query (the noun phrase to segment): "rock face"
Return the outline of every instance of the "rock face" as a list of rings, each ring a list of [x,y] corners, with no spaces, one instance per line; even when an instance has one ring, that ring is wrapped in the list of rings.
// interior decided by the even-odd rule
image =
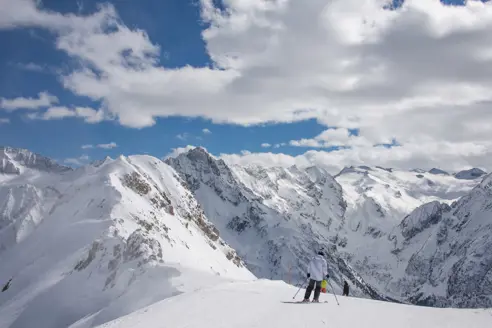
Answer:
[[[402,294],[414,303],[435,306],[480,307],[492,307],[492,254],[489,249],[492,245],[492,194],[492,175],[488,175],[484,180],[469,193],[461,198],[450,206],[436,202],[424,205],[414,211],[404,219],[401,225],[403,238],[396,249],[402,259],[402,263],[408,262],[405,269],[406,275],[398,281]]]
[[[436,201],[421,206],[414,211],[409,215],[405,217],[399,226],[401,229],[401,233],[403,237],[407,240],[411,239],[411,238],[432,226],[440,222],[444,213],[448,212],[452,209],[446,204],[441,204]]]
[[[182,292],[184,288],[192,288],[209,280],[228,279],[255,279],[235,250],[222,239],[217,228],[210,222],[191,192],[184,187],[185,183],[173,169],[158,159],[148,156],[122,157],[73,170],[59,167],[38,156],[29,155],[22,151],[9,149],[6,153],[19,167],[18,173],[0,175],[0,282],[2,286],[12,277],[10,288],[0,295],[0,327],[67,327],[84,318],[90,317],[94,325],[113,319],[159,300]],[[181,276],[188,277],[186,286],[179,282]],[[52,315],[62,308],[63,315]]]

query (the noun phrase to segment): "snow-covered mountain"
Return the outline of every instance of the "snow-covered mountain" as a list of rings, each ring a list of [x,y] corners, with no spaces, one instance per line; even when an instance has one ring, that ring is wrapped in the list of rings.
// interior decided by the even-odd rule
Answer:
[[[191,193],[184,187],[184,183],[173,169],[158,159],[148,156],[132,156],[106,160],[74,170],[55,165],[51,161],[25,150],[2,148],[3,170],[0,176],[0,288],[12,277],[9,287],[0,294],[0,327],[67,327],[83,318],[92,325],[104,323],[165,298],[226,280],[250,280],[255,278],[234,251],[219,235],[218,229],[209,221]]]
[[[196,148],[175,158],[169,158],[166,162],[178,171],[186,182],[189,188],[203,207],[205,212],[222,232],[222,236],[238,251],[252,270],[260,277],[278,279],[287,279],[287,273],[292,270],[296,271],[308,258],[301,256],[303,245],[291,240],[292,236],[308,242],[308,247],[312,249],[318,248],[325,238],[321,232],[329,229],[333,220],[341,220],[345,210],[340,187],[334,180],[313,182],[307,174],[294,168],[269,170],[256,167],[245,168],[235,167],[235,172],[221,160],[215,159],[202,148]],[[297,213],[295,209],[302,210],[304,201],[315,207],[311,212]],[[328,202],[323,202],[323,208],[317,208],[322,204],[319,199],[324,196]],[[299,214],[305,215],[302,221],[297,219]],[[322,217],[315,211],[325,212]],[[331,217],[331,222],[325,217]],[[297,199],[290,199],[292,195]]]
[[[321,247],[327,252],[332,285],[338,293],[345,279],[351,285],[351,295],[437,306],[479,307],[490,306],[492,260],[486,250],[491,246],[491,176],[482,177],[477,170],[455,174],[437,174],[420,170],[404,171],[378,167],[347,167],[334,177],[320,167],[301,168],[294,166],[286,168],[229,165],[207,153],[203,148],[196,148],[164,162],[151,156],[108,158],[77,169],[62,166],[49,159],[25,150],[2,147],[0,154],[0,288],[12,278],[6,290],[0,293],[0,327],[91,327],[111,320],[163,299],[227,281],[252,280],[256,278],[280,279],[293,284],[303,284],[308,260]]]
[[[406,269],[412,257],[419,252],[426,239],[410,238],[416,234],[428,227],[433,227],[433,216],[412,225],[412,217],[420,215],[420,208],[428,209],[430,213],[439,212],[440,206],[448,207],[462,197],[467,197],[481,181],[458,179],[451,175],[436,174],[431,172],[390,170],[381,168],[351,167],[341,171],[336,178],[344,190],[344,199],[348,202],[346,217],[348,236],[347,248],[341,254],[367,282],[376,288],[380,293],[402,301],[418,302],[417,292],[406,283],[410,271]],[[400,243],[404,242],[407,253],[402,253]],[[454,302],[455,306],[467,306],[467,303]],[[432,288],[429,293],[433,293]]]
[[[478,184],[479,180],[456,179],[453,175],[421,171],[403,171],[378,167],[347,167],[334,177],[319,167],[299,168],[294,166],[289,168],[268,168],[256,166],[231,166],[207,153],[203,148],[196,148],[167,161],[184,179],[207,214],[220,230],[225,240],[233,246],[244,260],[249,269],[259,277],[289,280],[303,279],[308,258],[320,247],[328,251],[331,271],[335,284],[340,285],[346,278],[360,295],[383,299],[389,298],[404,301],[412,301],[403,287],[404,292],[388,287],[394,281],[393,272],[403,265],[395,250],[398,241],[395,235],[402,234],[400,225],[404,217],[420,206],[435,201],[451,204],[455,200],[469,192]],[[398,277],[404,279],[404,273]]]
[[[341,187],[332,176],[322,169],[314,167],[302,170],[294,166],[289,168],[265,168],[257,166],[240,167],[236,166],[230,167],[223,161],[208,154],[205,149],[198,147],[180,155],[176,158],[170,158],[165,161],[179,172],[203,208],[206,214],[220,230],[223,237],[238,253],[252,272],[260,278],[279,279],[294,283],[304,283],[307,265],[310,259],[320,248],[327,252],[333,284],[342,285],[344,279],[352,281],[355,295],[368,296],[380,299],[385,299],[384,295],[378,294],[339,254],[336,250],[347,246],[347,235],[343,232],[346,207]]]
[[[57,164],[56,162],[39,154],[35,154],[27,150],[0,146],[0,173],[9,174],[20,174],[27,169],[36,169],[37,171],[50,172],[63,172],[72,170],[71,168]]]
[[[492,307],[492,226],[492,174],[487,176],[469,193],[450,205],[436,201],[419,207],[406,217],[399,226],[400,230],[392,237],[395,241],[394,252],[401,264],[388,287],[392,291],[408,298],[415,303],[434,306],[485,307]]]
[[[406,171],[391,169],[360,167],[344,168],[335,178],[342,185],[344,199],[348,206],[346,216],[352,230],[358,230],[365,229],[367,233],[371,233],[376,236],[389,233],[406,215],[419,206],[432,201],[440,201],[450,203],[473,189],[480,182],[476,180],[469,180],[465,181],[457,179],[450,175],[437,175],[433,173]]]

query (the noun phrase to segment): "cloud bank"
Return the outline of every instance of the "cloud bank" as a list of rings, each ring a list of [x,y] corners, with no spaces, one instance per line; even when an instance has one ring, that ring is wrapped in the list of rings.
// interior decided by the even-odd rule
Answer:
[[[439,163],[449,166],[481,164],[491,166],[492,96],[492,2],[468,1],[464,6],[448,6],[437,0],[406,0],[400,8],[389,9],[392,0],[312,0],[308,1],[276,0],[224,1],[219,8],[214,0],[200,0],[202,17],[209,27],[202,33],[208,54],[214,63],[212,67],[165,68],[159,63],[160,47],[151,40],[145,31],[125,26],[112,5],[101,6],[97,12],[88,16],[52,12],[29,0],[1,0],[0,29],[35,27],[48,29],[56,35],[55,47],[79,62],[80,67],[61,77],[63,86],[77,95],[101,102],[101,117],[116,119],[121,125],[136,128],[152,126],[157,117],[180,116],[205,118],[214,122],[246,125],[315,119],[328,127],[322,134],[299,140],[284,140],[292,146],[323,148],[335,146],[343,148],[335,152],[308,151],[304,156],[330,161],[363,162],[378,160],[385,165],[422,166]],[[40,94],[38,98],[1,99],[5,110],[32,109],[51,106],[56,98]],[[74,116],[74,110],[49,109],[40,116],[46,118]],[[390,143],[395,139],[400,146],[389,149],[374,145]],[[358,135],[351,135],[348,129],[357,129]],[[268,152],[257,158],[273,157]],[[243,162],[249,155],[238,155]],[[88,116],[80,115],[89,122]]]

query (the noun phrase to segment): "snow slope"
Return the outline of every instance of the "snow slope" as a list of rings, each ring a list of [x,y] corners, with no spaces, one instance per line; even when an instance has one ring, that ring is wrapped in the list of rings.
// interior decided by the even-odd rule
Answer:
[[[19,169],[0,174],[0,285],[13,278],[9,289],[0,294],[0,327],[66,327],[84,318],[93,325],[103,323],[168,297],[225,281],[255,279],[232,248],[223,241],[214,225],[209,222],[198,204],[174,170],[158,159],[148,156],[132,156],[106,160],[74,170],[47,170],[45,166],[32,165],[32,161],[14,161],[14,166]],[[34,155],[22,150],[23,157],[32,159]],[[9,150],[9,159],[16,150]]]
[[[440,309],[405,305],[339,296],[340,307],[331,294],[323,294],[320,300],[327,300],[329,304],[285,304],[284,301],[291,301],[296,289],[281,282],[258,281],[250,283],[233,283],[220,285],[195,293],[183,294],[166,300],[101,326],[101,328],[156,328],[173,327],[202,328],[235,327],[239,328],[252,327],[271,327],[294,328],[304,327],[317,328],[328,327],[407,328],[460,328],[464,327],[475,328],[489,328],[492,320],[492,311],[483,309],[470,310],[456,309]],[[71,328],[85,328],[82,324]]]

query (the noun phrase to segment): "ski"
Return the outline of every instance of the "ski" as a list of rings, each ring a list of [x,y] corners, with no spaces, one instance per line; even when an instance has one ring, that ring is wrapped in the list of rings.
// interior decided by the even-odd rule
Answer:
[[[291,304],[321,304],[328,303],[327,301],[313,302],[294,301],[282,301],[282,303]]]

